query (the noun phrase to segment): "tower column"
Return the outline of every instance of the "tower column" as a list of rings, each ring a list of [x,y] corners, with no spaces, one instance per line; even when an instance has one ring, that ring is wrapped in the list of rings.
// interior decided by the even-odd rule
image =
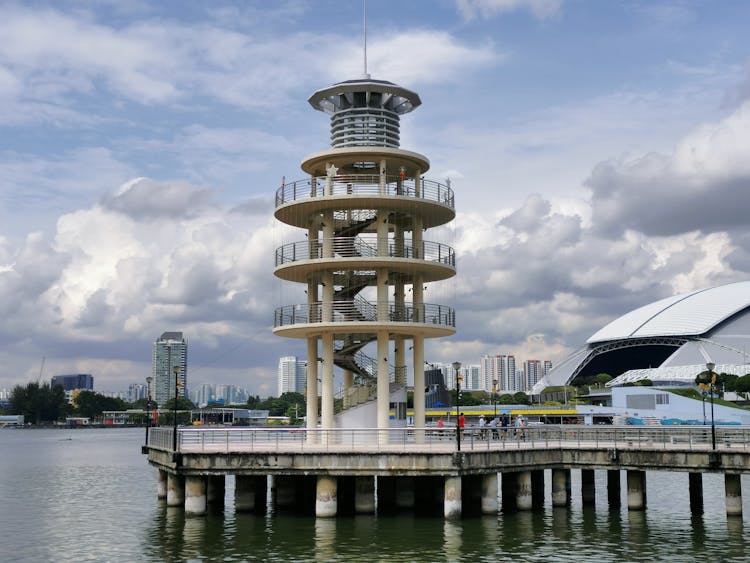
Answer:
[[[607,486],[608,500],[610,507],[619,507],[621,503],[621,487],[620,470],[607,470]]]
[[[355,512],[359,514],[375,512],[375,478],[372,476],[357,476],[355,479]]]
[[[698,514],[703,512],[703,486],[702,473],[692,472],[688,474],[689,480],[689,495],[691,512]]]
[[[317,442],[317,435],[316,431],[318,424],[318,393],[317,372],[318,364],[317,360],[318,354],[317,338],[308,336],[307,341],[306,407],[306,427],[309,432],[305,435],[308,443],[313,443]]]
[[[157,499],[166,499],[168,495],[168,474],[166,471],[159,469],[157,475]]]
[[[425,378],[424,365],[424,337],[416,334],[413,338],[413,374],[414,378],[413,397],[414,419],[415,437],[416,443],[423,443],[425,438],[423,429],[426,424]]]
[[[582,503],[585,505],[591,505],[595,504],[595,475],[594,470],[582,469],[581,471]]]
[[[334,387],[333,383],[334,369],[334,350],[333,335],[330,333],[324,333],[322,337],[322,368],[323,372],[322,376],[321,411],[321,426],[323,430],[332,430],[334,427],[334,410],[333,406],[334,398]]]
[[[390,392],[390,386],[388,368],[389,336],[386,331],[380,330],[377,335],[377,364],[378,368],[377,373],[377,427],[379,431],[378,442],[388,442],[388,434],[382,431],[390,427],[389,414]]]

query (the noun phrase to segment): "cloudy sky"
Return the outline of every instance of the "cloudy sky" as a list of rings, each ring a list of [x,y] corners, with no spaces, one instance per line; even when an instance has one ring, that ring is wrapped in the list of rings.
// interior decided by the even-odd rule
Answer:
[[[273,311],[283,293],[272,274],[272,250],[284,237],[273,219],[273,195],[282,178],[301,179],[300,159],[328,146],[328,117],[311,109],[306,100],[314,90],[362,74],[361,3],[353,0],[221,1],[10,1],[0,7],[0,388],[36,379],[45,357],[44,379],[58,372],[94,373],[97,391],[119,390],[150,375],[151,343],[164,331],[183,330],[190,344],[190,382],[236,383],[264,396],[276,393],[275,369],[279,355],[304,353],[304,342],[272,336]],[[457,336],[428,344],[427,360],[476,363],[482,354],[515,353],[518,358],[562,359],[602,325],[630,309],[677,292],[748,278],[750,267],[750,43],[747,38],[750,4],[744,1],[426,0],[368,2],[369,73],[419,92],[424,105],[402,119],[402,147],[430,157],[432,179],[451,178],[458,210],[454,236],[460,274],[449,292],[457,308]]]

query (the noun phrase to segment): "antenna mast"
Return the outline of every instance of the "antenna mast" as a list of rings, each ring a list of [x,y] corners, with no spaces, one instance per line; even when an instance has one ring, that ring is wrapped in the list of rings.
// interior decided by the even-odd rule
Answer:
[[[364,73],[364,78],[370,78],[367,67],[367,37],[366,14],[366,0],[363,0],[363,51]]]

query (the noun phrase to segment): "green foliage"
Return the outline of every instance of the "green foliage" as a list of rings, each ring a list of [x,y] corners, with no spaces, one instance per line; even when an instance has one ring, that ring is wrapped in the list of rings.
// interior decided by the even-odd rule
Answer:
[[[520,404],[529,405],[530,403],[529,396],[524,392],[520,391],[513,394],[513,402],[516,404]]]
[[[195,409],[195,404],[191,401],[185,397],[178,397],[177,402],[177,410],[191,410]],[[170,411],[174,410],[175,406],[175,402],[174,398],[167,400],[161,408],[162,410],[166,410]]]
[[[11,392],[8,411],[12,414],[23,414],[27,422],[33,422],[37,424],[56,421],[66,416],[69,407],[62,386],[57,385],[53,387],[49,384],[30,383],[25,386],[16,385]]]
[[[643,379],[636,382],[635,381],[635,386],[653,386],[653,382],[649,379]]]
[[[75,398],[75,415],[82,417],[87,417],[93,419],[101,416],[103,411],[110,411],[125,410],[126,406],[125,402],[118,398],[112,398],[90,391],[80,391]]]
[[[599,388],[603,388],[605,385],[607,383],[613,379],[609,374],[603,373],[599,373],[593,377],[593,383]]]

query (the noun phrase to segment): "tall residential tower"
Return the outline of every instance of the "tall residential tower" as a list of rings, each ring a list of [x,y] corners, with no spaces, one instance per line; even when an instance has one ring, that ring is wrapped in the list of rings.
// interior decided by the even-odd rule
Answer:
[[[177,394],[182,397],[186,397],[187,367],[187,342],[182,332],[165,332],[153,343],[152,358],[152,398],[162,407],[168,400],[174,398],[176,393],[175,375],[179,379]]]

